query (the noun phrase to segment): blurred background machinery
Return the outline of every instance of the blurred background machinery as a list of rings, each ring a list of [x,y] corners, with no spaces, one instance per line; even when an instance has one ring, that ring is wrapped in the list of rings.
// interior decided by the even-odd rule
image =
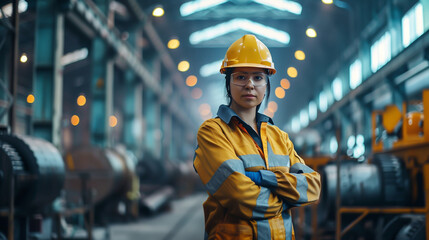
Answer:
[[[140,232],[132,233],[127,227],[144,231],[153,228],[151,224],[176,219],[176,223],[162,224],[163,239],[171,239],[179,229],[189,225],[185,239],[203,239],[202,214],[200,197],[191,197],[204,190],[192,164],[198,127],[204,120],[216,116],[216,108],[225,102],[223,77],[219,73],[219,67],[228,46],[244,34],[254,34],[269,47],[278,72],[270,78],[271,96],[262,105],[260,111],[273,118],[276,125],[289,134],[299,155],[322,176],[322,194],[318,204],[294,209],[293,218],[297,239],[429,239],[429,126],[427,122],[429,111],[429,0],[275,0],[180,0],[174,1],[152,0],[2,0],[0,7],[0,239],[133,239],[137,236],[150,236]],[[114,223],[125,229],[120,237],[108,230]],[[199,202],[185,210],[172,207],[180,199],[183,205]],[[173,215],[180,211],[189,212],[180,217]],[[192,214],[200,214],[199,218],[192,218]],[[104,234],[95,235],[99,228]]]
[[[422,100],[415,100],[402,103],[402,112],[396,105],[387,105],[384,110],[374,111],[372,115],[372,154],[366,159],[359,160],[339,155],[337,159],[327,157],[308,159],[308,164],[320,170],[322,178],[322,195],[317,207],[313,206],[298,210],[297,215],[301,226],[308,226],[298,230],[299,235],[311,239],[322,239],[326,238],[347,239],[425,239],[428,234],[427,220],[429,212],[428,192],[429,182],[429,127],[423,120],[429,116],[429,89],[422,92]]]

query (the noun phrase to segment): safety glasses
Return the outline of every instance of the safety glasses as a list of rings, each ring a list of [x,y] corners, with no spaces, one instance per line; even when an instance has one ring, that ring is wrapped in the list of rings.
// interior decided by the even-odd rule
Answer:
[[[267,83],[267,74],[262,72],[251,72],[253,73],[245,72],[235,72],[231,74],[231,83],[238,86],[242,86],[242,87],[247,85],[250,80],[254,87],[261,87],[266,85]]]

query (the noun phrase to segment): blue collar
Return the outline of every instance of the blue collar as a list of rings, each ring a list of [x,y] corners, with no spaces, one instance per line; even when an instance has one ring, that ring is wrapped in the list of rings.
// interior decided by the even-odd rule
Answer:
[[[240,118],[231,108],[226,105],[221,105],[219,108],[217,113],[218,117],[226,123],[229,124],[232,118],[232,117],[236,117],[242,122],[243,122]],[[260,122],[268,122],[274,125],[273,120],[269,117],[265,115],[260,113],[256,113],[256,119],[258,126]]]

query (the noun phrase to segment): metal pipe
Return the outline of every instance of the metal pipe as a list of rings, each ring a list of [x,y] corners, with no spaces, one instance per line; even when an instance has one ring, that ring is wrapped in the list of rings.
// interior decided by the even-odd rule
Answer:
[[[14,29],[13,30],[12,44],[11,65],[11,70],[10,79],[9,90],[12,96],[12,105],[9,110],[9,114],[8,118],[11,131],[11,133],[15,133],[15,121],[16,116],[15,115],[17,91],[16,92],[17,87],[18,73],[18,60],[19,38],[19,19],[18,6],[19,0],[13,0],[13,9],[12,20]]]

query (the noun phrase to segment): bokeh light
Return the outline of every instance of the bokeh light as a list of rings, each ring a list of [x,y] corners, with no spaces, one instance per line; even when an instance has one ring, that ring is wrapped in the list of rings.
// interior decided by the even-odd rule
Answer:
[[[34,103],[35,99],[34,95],[32,94],[28,94],[27,98],[27,102],[31,104]]]
[[[313,38],[317,37],[317,31],[316,33],[315,29],[311,28],[307,28],[306,33],[306,34],[308,37]]]
[[[294,54],[296,59],[301,61],[304,60],[305,60],[305,54],[302,50],[298,50],[294,52],[296,53]]]
[[[287,75],[288,73],[289,77],[294,78],[296,78],[298,74],[297,69],[293,67],[289,67],[287,70]]]
[[[193,90],[192,88],[191,95],[193,99],[199,99],[201,98],[203,93],[201,89],[199,88],[194,88]]]
[[[77,115],[73,115],[70,120],[72,125],[75,126],[77,126],[79,124],[80,120],[80,119]]]
[[[285,92],[283,88],[281,87],[277,87],[275,90],[275,94],[277,98],[282,99],[285,97]]]
[[[80,95],[77,99],[77,104],[80,106],[84,106],[86,103],[86,97],[84,95]]]
[[[157,7],[153,10],[152,15],[156,17],[160,17],[164,15],[164,9],[161,7]]]
[[[192,87],[196,85],[198,80],[196,76],[195,75],[191,75],[187,77],[186,80],[186,85],[190,87]]]
[[[290,83],[288,79],[285,78],[281,80],[280,83],[281,87],[285,89],[289,89],[290,87]]]
[[[186,72],[188,69],[189,71],[190,65],[188,61],[181,61],[178,65],[178,70],[182,72]]]
[[[118,122],[117,118],[113,115],[112,114],[109,118],[109,125],[110,127],[114,127],[116,126]]]
[[[178,39],[174,39],[174,38],[170,40],[169,41],[167,45],[168,48],[171,49],[177,49],[180,45],[180,41]]]

